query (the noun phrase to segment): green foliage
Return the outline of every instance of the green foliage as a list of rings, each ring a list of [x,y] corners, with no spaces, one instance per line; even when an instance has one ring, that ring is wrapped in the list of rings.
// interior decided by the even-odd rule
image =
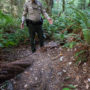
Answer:
[[[76,44],[78,42],[73,41],[72,42],[68,42],[63,46],[66,47],[67,49],[67,47],[72,49]]]
[[[86,62],[87,60],[87,59],[85,54],[86,50],[82,50],[78,52],[75,54],[76,61],[77,59],[76,64],[78,64],[82,62]]]
[[[63,88],[63,90],[72,90],[69,88]]]
[[[73,85],[71,84],[69,85],[65,88],[61,89],[64,90],[70,90],[75,89],[77,88]]]
[[[90,45],[90,30],[88,29],[83,29],[83,33],[85,41]]]
[[[67,86],[70,88],[74,89],[77,88],[73,85],[71,84]]]
[[[5,89],[8,85],[8,81],[6,81],[6,83],[5,81],[1,87],[0,85],[0,89],[2,90]]]
[[[20,27],[20,20],[15,18],[10,15],[7,15],[3,13],[0,11],[0,47],[5,47],[14,46],[18,45],[20,41],[24,41],[28,36],[28,34],[26,30],[21,30]]]
[[[53,25],[49,25],[49,24],[46,19],[44,22],[44,25],[43,26],[46,31],[51,38],[62,41],[67,38],[69,34],[65,31],[65,32],[63,35],[61,32],[66,29],[72,29],[74,33],[75,30],[79,30],[80,33],[80,30],[89,28],[90,24],[89,26],[89,15],[88,10],[84,11],[86,10],[83,11],[79,9],[75,8],[72,7],[74,6],[70,4],[74,3],[74,1],[71,1],[71,3],[69,3],[70,5],[69,4],[65,12],[63,14],[62,12],[60,16],[57,16],[57,12],[59,11],[55,10],[57,11],[53,11],[53,16],[52,17],[54,22]],[[77,42],[73,42],[69,43],[66,43],[65,47],[68,47],[73,48],[73,47],[76,43]],[[78,41],[83,41],[78,37],[75,37],[80,40]],[[71,28],[68,28],[69,27]]]
[[[86,13],[81,10],[71,7],[74,11],[75,13],[75,17],[74,15],[75,20],[79,23],[82,28],[88,28],[88,18],[86,14],[84,14]]]
[[[54,22],[53,25],[49,25],[48,21],[46,20],[44,20],[44,24],[43,27],[50,38],[64,42],[63,41],[70,35],[65,31],[62,35],[62,31],[66,29],[66,30],[68,29],[72,29],[73,31],[79,29],[89,29],[90,25],[89,26],[90,22],[90,17],[89,19],[90,13],[90,9],[88,8],[84,10],[81,10],[77,8],[78,6],[78,0],[71,0],[67,1],[65,7],[66,7],[65,12],[62,13],[62,2],[60,1],[56,2],[58,1],[54,0],[55,1],[54,4],[54,8],[52,10],[52,15],[53,13],[52,17]],[[9,14],[5,14],[0,11],[0,47],[6,47],[11,46],[18,45],[20,41],[24,41],[27,37],[28,39],[28,33],[26,29],[25,27],[25,30],[21,30],[20,27],[20,20],[19,18],[15,18],[11,15]],[[76,42],[70,42],[72,43],[67,43],[66,42],[65,47],[73,48],[73,46],[74,46]],[[46,6],[45,1],[40,0],[44,5],[45,6]],[[85,38],[87,37],[89,41],[89,35],[85,35],[84,33]],[[60,16],[58,15],[60,12]],[[88,4],[89,0],[87,3]],[[69,27],[71,28],[68,28]]]
[[[63,41],[65,38],[65,34],[62,34],[54,33],[53,38],[55,38],[57,40]]]
[[[52,16],[53,20],[54,20],[53,25],[49,25],[48,21],[46,20],[44,20],[44,24],[43,27],[49,35],[56,38],[57,39],[59,39],[61,36],[61,40],[64,36],[62,33],[60,36],[60,32],[66,28],[67,26],[72,24],[70,21],[69,23],[70,19],[67,15],[66,17],[64,13],[63,14],[62,12],[61,17],[55,16],[57,15]],[[59,36],[59,37],[58,38],[58,36]]]

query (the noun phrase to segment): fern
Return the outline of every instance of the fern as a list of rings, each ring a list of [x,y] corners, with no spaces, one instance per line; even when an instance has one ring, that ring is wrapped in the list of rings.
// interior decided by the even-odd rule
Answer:
[[[83,33],[85,41],[90,45],[90,30],[88,29],[83,29]]]
[[[26,30],[21,30],[20,27],[20,20],[17,18],[12,17],[10,14],[6,14],[0,11],[0,47],[6,47],[18,45],[20,41],[22,41],[28,38],[28,31]]]
[[[80,10],[75,8],[71,7],[74,11],[76,15],[76,19],[82,24],[83,22],[86,26],[87,28],[88,26],[88,18],[86,14]]]

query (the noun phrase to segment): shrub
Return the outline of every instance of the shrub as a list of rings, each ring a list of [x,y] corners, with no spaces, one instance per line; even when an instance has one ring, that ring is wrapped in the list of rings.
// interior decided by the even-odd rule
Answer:
[[[27,37],[28,39],[28,33],[26,29],[25,27],[25,30],[21,30],[20,27],[20,19],[19,18],[15,18],[12,16],[8,14],[6,14],[0,11],[0,47],[5,47],[14,46],[18,45],[20,41],[24,41]]]

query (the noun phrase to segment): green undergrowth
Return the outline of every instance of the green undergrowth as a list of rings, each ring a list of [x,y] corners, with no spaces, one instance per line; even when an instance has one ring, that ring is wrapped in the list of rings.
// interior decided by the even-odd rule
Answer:
[[[83,30],[83,28],[85,33],[85,30],[90,30],[90,24],[89,26],[90,22],[89,24],[90,20],[88,10],[83,11],[72,7],[69,7],[63,14],[62,12],[60,16],[59,16],[55,14],[52,16],[53,20],[53,25],[49,25],[48,21],[46,20],[44,20],[44,24],[43,27],[45,31],[48,35],[49,37],[50,35],[50,38],[57,40],[61,42],[63,42],[69,37],[70,33],[75,35],[74,36],[74,38],[75,36],[78,42],[78,38],[80,42],[84,41],[79,37],[78,36],[79,33],[84,31]],[[71,43],[69,42],[70,43],[67,42],[65,46],[65,47],[69,47],[71,48],[77,43],[73,41]],[[90,39],[88,34],[87,37],[89,39]]]
[[[28,33],[26,28],[25,26],[25,30],[21,30],[20,27],[20,22],[21,22],[19,18],[15,18],[9,14],[6,14],[0,11],[0,46],[1,48],[6,47],[17,46],[20,42],[26,40],[24,39],[28,38]]]
[[[70,33],[72,34],[76,34],[74,36],[78,39],[80,40],[78,41],[83,41],[79,38],[81,37],[77,37],[77,33],[80,33],[82,29],[82,32],[84,28],[84,33],[86,29],[87,30],[89,30],[90,26],[89,24],[90,20],[88,10],[84,11],[76,9],[77,8],[69,7],[66,11],[59,16],[53,12],[54,14],[52,15],[53,21],[53,25],[50,25],[46,19],[44,19],[43,28],[46,35],[51,39],[56,40],[60,42],[65,42],[65,47],[69,47],[72,48],[75,44],[77,42],[73,41],[70,43],[64,41],[69,37]],[[6,47],[15,46],[19,45],[20,42],[24,42],[27,38],[28,39],[28,30],[25,26],[24,30],[21,30],[20,28],[21,18],[16,18],[10,15],[11,14],[6,14],[0,11],[0,47]],[[88,34],[87,37],[85,36],[85,38],[88,38],[90,37]],[[87,34],[83,34],[85,35],[86,35]],[[88,40],[89,42],[89,39]]]

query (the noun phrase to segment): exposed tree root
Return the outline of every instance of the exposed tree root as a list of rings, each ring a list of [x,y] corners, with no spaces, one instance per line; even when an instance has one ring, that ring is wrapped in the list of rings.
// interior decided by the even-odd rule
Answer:
[[[29,60],[21,60],[9,63],[5,64],[0,64],[0,83],[6,82],[5,81],[10,79],[14,77],[18,74],[22,72],[33,63],[34,60],[30,58]]]

